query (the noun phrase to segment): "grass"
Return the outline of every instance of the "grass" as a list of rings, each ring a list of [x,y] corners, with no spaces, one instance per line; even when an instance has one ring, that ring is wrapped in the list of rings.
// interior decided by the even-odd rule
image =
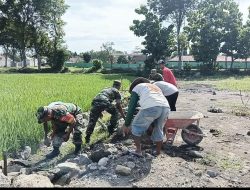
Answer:
[[[246,76],[242,77],[238,76],[225,77],[220,76],[216,76],[214,77],[202,77],[198,79],[194,79],[187,81],[181,81],[181,83],[194,83],[205,84],[214,86],[220,90],[224,90],[237,91],[239,92],[240,90],[243,92],[250,92],[250,76]]]
[[[6,150],[9,151],[13,151],[20,148],[24,145],[29,145],[34,149],[43,136],[43,127],[37,123],[35,113],[38,107],[46,105],[54,101],[72,102],[80,106],[83,111],[88,111],[91,105],[91,101],[98,92],[105,87],[111,87],[114,79],[120,79],[120,75],[110,75],[92,74],[84,75],[62,74],[0,74],[0,119],[1,123],[0,144],[0,151]],[[123,88],[127,89],[131,80],[128,76],[122,79]]]

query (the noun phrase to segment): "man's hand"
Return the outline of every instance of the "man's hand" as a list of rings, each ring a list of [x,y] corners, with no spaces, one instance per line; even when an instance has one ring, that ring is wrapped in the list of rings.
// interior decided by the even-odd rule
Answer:
[[[51,141],[47,136],[44,140],[44,144],[48,147],[50,146],[51,142]]]
[[[123,136],[127,135],[128,133],[129,135],[130,129],[131,131],[130,127],[126,127],[124,124],[122,128],[123,132]]]
[[[68,134],[66,133],[63,137],[64,141],[67,142],[69,140],[70,134]]]

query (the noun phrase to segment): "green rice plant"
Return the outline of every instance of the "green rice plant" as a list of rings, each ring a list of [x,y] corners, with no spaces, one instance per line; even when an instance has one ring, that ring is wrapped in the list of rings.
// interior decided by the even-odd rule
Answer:
[[[38,107],[47,105],[52,102],[55,101],[71,102],[76,104],[81,107],[83,111],[88,111],[90,108],[92,99],[102,88],[112,86],[113,80],[118,80],[122,77],[119,75],[111,75],[91,74],[87,75],[65,74],[0,74],[0,119],[1,123],[0,140],[0,151],[6,150],[10,152],[18,149],[25,145],[28,145],[35,148],[42,138],[43,136],[43,127],[37,123],[35,113]],[[122,82],[123,88],[127,89],[130,83],[131,78],[124,76]]]

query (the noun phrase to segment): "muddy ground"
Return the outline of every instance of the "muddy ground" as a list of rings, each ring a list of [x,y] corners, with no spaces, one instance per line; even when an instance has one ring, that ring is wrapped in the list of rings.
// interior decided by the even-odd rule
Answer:
[[[187,146],[181,137],[181,130],[178,131],[172,147],[164,147],[160,156],[151,158],[139,158],[120,153],[115,159],[110,157],[107,167],[105,171],[96,170],[88,172],[80,177],[69,182],[62,186],[69,187],[108,187],[112,186],[125,187],[250,187],[250,153],[249,149],[250,145],[250,118],[248,114],[250,103],[247,108],[242,109],[243,105],[242,100],[240,97],[240,92],[220,91],[212,86],[200,84],[179,82],[179,96],[176,107],[178,111],[200,111],[205,116],[200,121],[200,126],[204,134],[206,135],[198,146],[193,147]],[[135,166],[130,175],[126,176],[119,175],[114,172],[117,165],[124,165],[129,162],[133,162]],[[112,141],[116,148],[124,149],[126,139]],[[40,157],[49,151],[46,148],[45,152],[41,151],[39,155],[32,155],[33,158],[40,159]],[[242,94],[243,101],[247,101],[249,98],[248,94]],[[90,149],[83,149],[81,153],[91,153]],[[194,150],[198,155],[191,155],[189,150]],[[220,113],[210,112],[218,109]],[[130,144],[128,148],[133,148],[134,144]]]

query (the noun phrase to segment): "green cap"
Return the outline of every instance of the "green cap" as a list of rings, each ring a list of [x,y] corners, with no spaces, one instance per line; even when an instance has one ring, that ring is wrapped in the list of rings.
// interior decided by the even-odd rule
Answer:
[[[121,82],[118,80],[116,80],[113,82],[113,86],[121,86]]]
[[[37,116],[38,123],[42,123],[43,118],[47,115],[48,111],[48,108],[44,106],[43,107],[39,107],[36,113],[36,118]]]

